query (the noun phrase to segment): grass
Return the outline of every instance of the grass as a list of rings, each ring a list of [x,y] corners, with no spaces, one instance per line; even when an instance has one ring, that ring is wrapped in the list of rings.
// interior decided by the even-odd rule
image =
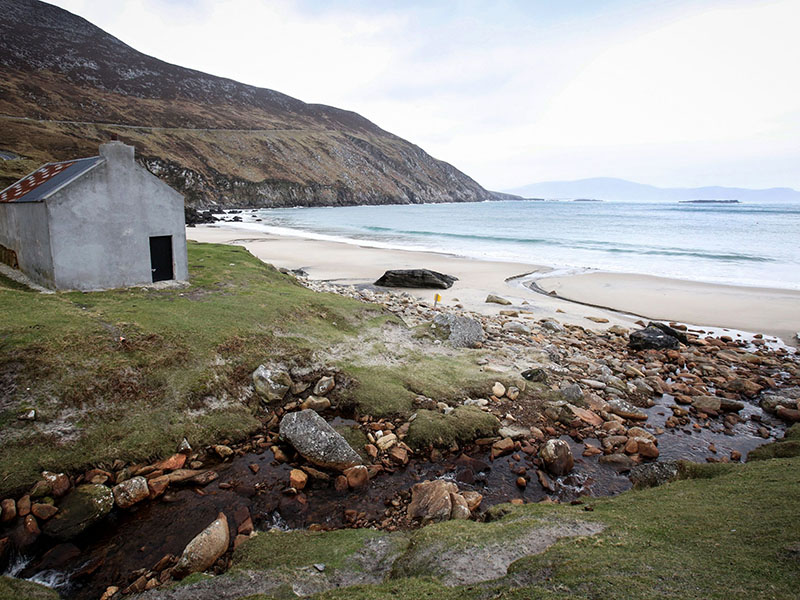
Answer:
[[[496,417],[477,408],[471,407],[459,406],[448,415],[428,410],[421,410],[417,412],[417,417],[411,424],[406,441],[413,449],[433,447],[449,448],[454,442],[463,443],[468,443],[478,438],[490,437],[496,434],[500,424]]]
[[[683,479],[660,487],[631,491],[613,498],[587,499],[585,505],[549,505],[503,506],[505,515],[492,523],[448,522],[431,525],[408,534],[409,545],[393,569],[393,577],[378,585],[359,585],[315,595],[317,599],[377,600],[394,598],[479,599],[598,599],[703,598],[724,600],[779,599],[796,597],[800,579],[800,529],[793,526],[800,497],[800,458],[778,459],[743,464],[719,465],[696,465],[682,470]],[[528,528],[561,521],[600,521],[606,527],[599,535],[563,539],[541,554],[525,557],[510,565],[508,575],[494,581],[449,588],[436,579],[436,551],[459,549],[470,557],[473,548],[500,541],[510,544]],[[346,556],[352,555],[362,541],[378,532],[350,530],[326,533],[263,534],[241,547],[247,552],[233,561],[254,571],[337,560],[336,547]],[[416,557],[433,557],[422,569]],[[264,600],[270,596],[252,596]]]
[[[380,322],[380,309],[339,296],[312,292],[238,247],[189,243],[190,287],[181,290],[124,289],[93,293],[70,292],[45,295],[22,289],[5,278],[0,281],[0,391],[5,399],[0,407],[0,434],[4,443],[0,460],[0,495],[32,482],[42,469],[70,470],[112,459],[143,460],[171,453],[185,435],[196,446],[222,439],[241,439],[259,426],[260,403],[245,394],[251,372],[264,361],[280,361],[288,365],[306,363],[315,349],[330,346],[350,337],[366,322]],[[16,417],[26,408],[37,408],[37,424],[19,421]]]
[[[58,600],[60,596],[56,591],[38,584],[24,580],[15,579],[4,576],[0,576],[0,600]]]

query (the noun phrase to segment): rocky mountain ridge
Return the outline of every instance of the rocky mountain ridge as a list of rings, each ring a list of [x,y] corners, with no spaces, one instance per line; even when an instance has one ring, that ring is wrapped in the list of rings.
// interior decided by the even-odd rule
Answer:
[[[185,194],[189,206],[255,206],[336,205],[477,201],[492,199],[492,194],[454,167],[427,154],[424,150],[382,129],[356,113],[324,105],[309,104],[272,90],[258,88],[163,62],[137,51],[78,16],[36,0],[0,0],[0,121],[0,149],[20,158],[0,161],[0,187],[22,176],[43,162],[96,154],[97,145],[114,137],[136,146],[139,162]]]

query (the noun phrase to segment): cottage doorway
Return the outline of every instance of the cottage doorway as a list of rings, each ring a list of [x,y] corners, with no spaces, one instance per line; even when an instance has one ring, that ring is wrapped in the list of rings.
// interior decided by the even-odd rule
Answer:
[[[172,244],[172,236],[155,236],[149,238],[152,276],[152,281],[155,282],[174,279]]]

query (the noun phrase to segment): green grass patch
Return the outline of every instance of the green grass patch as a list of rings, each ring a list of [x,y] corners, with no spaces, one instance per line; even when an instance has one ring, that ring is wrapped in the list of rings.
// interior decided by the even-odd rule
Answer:
[[[463,444],[471,442],[476,439],[496,435],[500,424],[496,417],[475,407],[459,406],[448,415],[428,410],[418,410],[416,419],[411,423],[406,441],[412,448],[426,448],[430,446],[447,448],[455,442]]]
[[[23,580],[15,579],[4,576],[0,576],[0,600],[58,600],[60,597],[56,591],[39,584]]]

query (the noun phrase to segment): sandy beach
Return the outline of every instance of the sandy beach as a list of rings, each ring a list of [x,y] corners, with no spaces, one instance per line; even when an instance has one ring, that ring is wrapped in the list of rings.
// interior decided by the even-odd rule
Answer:
[[[194,241],[243,245],[258,258],[277,267],[305,270],[311,279],[358,285],[371,284],[388,269],[426,268],[452,275],[459,279],[450,289],[440,291],[444,303],[450,305],[461,304],[466,309],[486,314],[496,313],[506,307],[485,302],[487,294],[497,294],[511,301],[515,307],[532,311],[534,315],[598,330],[617,324],[630,328],[640,317],[680,322],[701,327],[716,327],[780,337],[786,344],[796,346],[795,332],[800,331],[800,291],[717,285],[647,276],[598,272],[564,277],[547,277],[549,267],[519,263],[483,261],[442,254],[360,246],[353,244],[275,235],[216,224],[187,228],[187,238]],[[543,290],[556,292],[559,297],[548,296],[527,288],[523,283],[534,279]],[[408,289],[411,294],[431,302],[436,291]],[[591,319],[608,319],[608,323],[598,323]],[[587,306],[570,300],[599,306]]]

